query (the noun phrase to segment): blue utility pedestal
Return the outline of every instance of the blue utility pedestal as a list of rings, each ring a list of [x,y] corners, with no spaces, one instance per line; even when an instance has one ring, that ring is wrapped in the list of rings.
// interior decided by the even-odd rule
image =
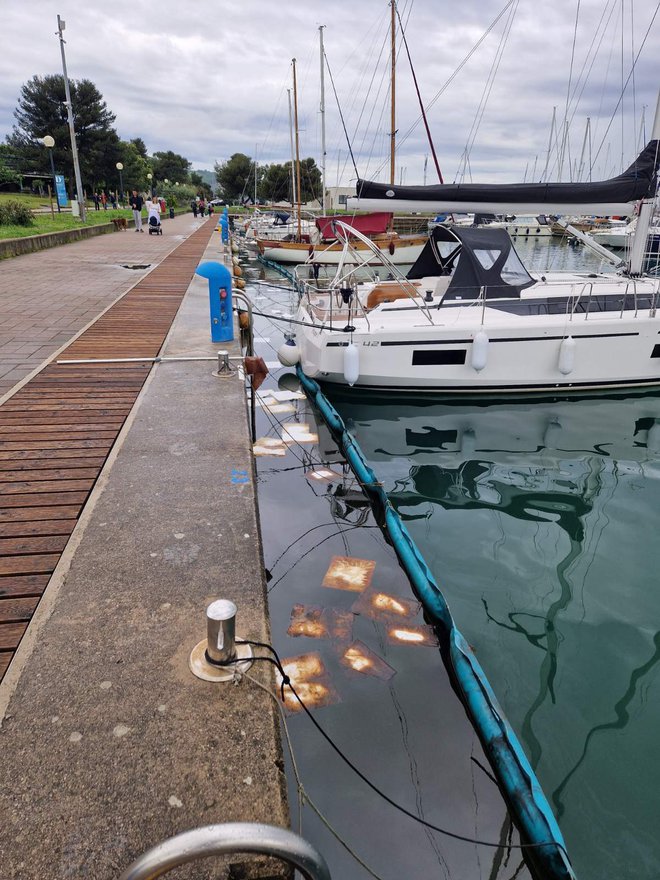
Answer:
[[[229,240],[229,226],[228,215],[223,213],[220,218],[219,223],[220,228],[221,232],[221,239],[223,243],[227,244]]]
[[[209,289],[211,332],[211,339],[213,343],[232,341],[234,337],[232,302],[232,277],[230,271],[223,265],[216,261],[206,261],[199,264],[195,271],[197,275],[208,279]]]

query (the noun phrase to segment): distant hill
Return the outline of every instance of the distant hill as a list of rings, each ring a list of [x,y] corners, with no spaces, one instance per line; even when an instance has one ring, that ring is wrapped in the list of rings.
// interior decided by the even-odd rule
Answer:
[[[204,169],[193,169],[193,171],[201,176],[204,182],[211,186],[215,192],[217,186],[217,182],[215,174],[212,170]]]

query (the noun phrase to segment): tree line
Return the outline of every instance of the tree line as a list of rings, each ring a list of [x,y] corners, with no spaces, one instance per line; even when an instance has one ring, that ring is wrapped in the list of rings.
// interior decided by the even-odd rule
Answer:
[[[116,117],[110,110],[96,85],[87,79],[69,81],[82,182],[87,195],[102,191],[115,192],[123,185],[124,193],[134,189],[145,190],[153,183],[160,193],[179,193],[185,198],[197,194],[212,199],[213,189],[192,167],[187,158],[172,151],[157,151],[150,155],[142,137],[122,141],[115,127]],[[0,146],[0,189],[20,189],[30,179],[39,184],[50,176],[49,157],[42,138],[49,134],[55,141],[52,153],[56,173],[64,175],[70,196],[75,188],[63,75],[33,76],[21,87],[12,131]],[[256,166],[254,160],[242,153],[234,153],[226,162],[214,164],[219,193],[228,202],[238,203],[254,200],[256,169],[257,197],[262,202],[292,201],[291,162]],[[321,198],[321,173],[313,158],[305,158],[300,162],[301,198],[302,203]],[[122,163],[121,177],[116,163]]]
[[[142,137],[122,141],[114,126],[117,117],[111,112],[96,85],[87,79],[69,81],[82,182],[87,195],[100,190],[119,191],[120,175],[116,163],[122,163],[121,182],[125,191],[146,189],[149,185],[148,174],[152,174],[152,181],[162,190],[166,179],[171,186],[178,185],[209,198],[213,195],[212,188],[193,170],[187,158],[172,151],[157,151],[150,155]],[[57,75],[35,76],[21,87],[18,104],[14,112],[16,123],[0,148],[0,189],[17,189],[33,174],[50,175],[49,160],[42,138],[48,134],[56,141],[52,151],[55,170],[64,176],[71,195],[74,187],[72,158],[63,75]]]
[[[266,202],[292,201],[292,162],[257,165],[252,158],[242,153],[234,153],[227,161],[215,164],[214,168],[220,189],[225,199],[234,202],[243,202],[254,199],[256,171],[257,199]],[[306,158],[300,161],[300,202],[305,203],[316,199],[321,200],[321,173],[313,158]]]

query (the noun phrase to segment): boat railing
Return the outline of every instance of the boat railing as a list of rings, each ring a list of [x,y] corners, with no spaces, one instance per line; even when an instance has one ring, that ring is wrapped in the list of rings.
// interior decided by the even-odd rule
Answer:
[[[639,294],[638,287],[638,279],[632,278],[627,282],[620,301],[619,319],[623,319],[626,312],[633,310],[635,319],[639,316],[640,307],[643,311],[648,307],[649,317],[655,319],[660,295],[660,281],[656,281],[653,290],[649,293]],[[566,312],[570,322],[574,316],[578,311],[584,311],[584,319],[588,320],[595,297],[598,302],[598,290],[594,296],[594,282],[587,282],[579,285],[579,293],[574,293],[578,286],[572,286],[570,295],[567,302]]]
[[[301,296],[306,302],[306,310],[309,316],[311,324],[320,330],[327,329],[334,330],[347,328],[352,326],[352,321],[357,317],[363,318],[369,330],[370,323],[367,311],[356,291],[356,285],[348,276],[340,287],[333,285],[322,287],[304,281]],[[337,324],[342,324],[341,328],[337,328]]]
[[[434,323],[428,304],[420,297],[419,292],[413,283],[404,275],[398,269],[377,246],[371,239],[349,225],[337,220],[335,222],[336,232],[338,240],[343,242],[344,248],[338,269],[338,275],[349,251],[353,251],[350,245],[350,238],[356,238],[364,244],[368,249],[398,282],[402,291],[406,293],[415,306],[425,315],[430,324]],[[372,257],[367,257],[366,261],[362,258],[361,262],[367,262]]]

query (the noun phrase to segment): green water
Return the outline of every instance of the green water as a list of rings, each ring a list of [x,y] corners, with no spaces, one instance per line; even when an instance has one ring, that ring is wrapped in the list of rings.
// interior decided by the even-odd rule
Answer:
[[[564,833],[580,880],[658,878],[660,869],[660,395],[648,395],[504,402],[479,405],[469,402],[388,397],[379,401],[348,395],[332,400],[349,424],[444,590],[458,625],[472,645],[532,763]]]

